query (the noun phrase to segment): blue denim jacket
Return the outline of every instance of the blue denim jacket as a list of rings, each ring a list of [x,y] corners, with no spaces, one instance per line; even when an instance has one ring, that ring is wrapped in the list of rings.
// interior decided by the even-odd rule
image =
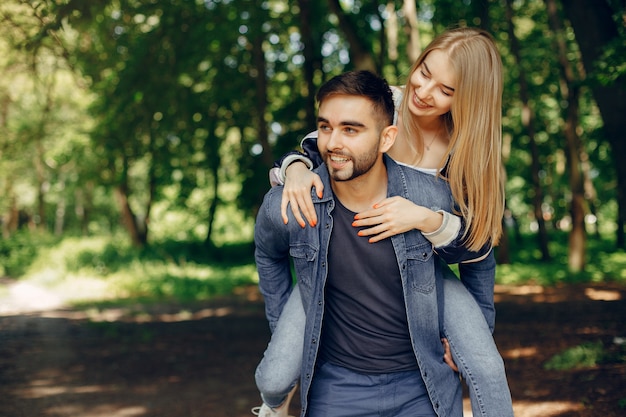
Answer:
[[[332,211],[335,204],[327,170],[322,164],[316,171],[324,182],[324,195],[320,198],[311,193],[319,221],[318,226],[301,228],[293,218],[285,226],[280,213],[282,187],[273,187],[266,195],[258,214],[255,229],[255,255],[259,277],[260,290],[265,299],[267,316],[272,332],[292,289],[291,259],[294,267],[307,317],[301,374],[301,392],[302,416],[306,415],[308,394],[316,363],[325,303],[324,291],[327,275],[327,252],[333,224]],[[462,416],[462,395],[460,382],[457,376],[442,360],[444,352],[440,340],[440,322],[438,304],[439,292],[435,283],[442,277],[443,267],[437,256],[450,264],[479,257],[490,251],[487,245],[479,253],[469,251],[463,247],[460,238],[434,253],[432,245],[418,230],[391,237],[402,281],[409,331],[416,359],[433,405],[439,417]],[[454,203],[448,184],[442,179],[399,165],[384,155],[388,173],[388,196],[401,196],[433,210],[452,211]]]

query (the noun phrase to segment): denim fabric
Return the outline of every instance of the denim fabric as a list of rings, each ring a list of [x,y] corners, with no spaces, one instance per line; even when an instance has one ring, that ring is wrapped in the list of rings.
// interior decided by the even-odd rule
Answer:
[[[272,408],[276,408],[282,404],[291,390],[296,384],[301,370],[305,323],[306,319],[303,308],[298,285],[296,285],[284,307],[263,358],[257,367],[255,374],[255,380],[263,402]]]
[[[408,371],[380,374],[360,374],[327,362],[316,365],[316,375],[310,391],[310,405],[307,416],[312,417],[437,417],[435,413],[419,371]]]
[[[259,287],[265,299],[267,316],[271,330],[275,330],[282,310],[291,292],[292,279],[289,262],[292,258],[306,315],[306,321],[301,372],[301,389],[302,415],[306,415],[308,396],[317,356],[324,308],[324,290],[327,272],[327,252],[333,221],[331,213],[335,205],[326,168],[323,164],[316,170],[325,186],[322,198],[312,195],[319,222],[318,226],[301,228],[293,218],[285,226],[280,214],[281,187],[273,187],[266,195],[258,214],[255,229],[255,255],[259,277]],[[418,365],[432,404],[439,417],[462,416],[462,397],[460,384],[453,371],[442,361],[443,351],[440,341],[440,329],[438,303],[438,293],[435,289],[436,278],[442,279],[442,268],[433,251],[432,245],[419,231],[411,231],[391,238],[401,275],[410,336]],[[454,203],[447,183],[443,180],[407,167],[400,166],[385,155],[388,177],[388,196],[401,196],[433,210],[453,211]],[[486,255],[491,249],[487,246],[478,252],[469,252],[463,246],[459,238],[444,248],[438,248],[438,255],[450,264]]]
[[[447,274],[443,280],[443,334],[448,339],[454,360],[462,376],[468,384],[472,408],[473,417],[513,417],[512,402],[504,367],[504,363],[499,353],[486,320],[474,299],[456,276]]]
[[[440,300],[443,322],[443,336],[448,338],[453,356],[461,374],[469,388],[473,417],[513,417],[512,402],[503,362],[491,334],[491,330],[484,315],[486,311],[493,311],[493,309],[479,309],[475,301],[452,271],[444,269],[445,273],[444,278],[437,283],[442,283],[442,296]],[[280,406],[297,381],[302,361],[302,343],[306,317],[302,305],[297,284],[282,312],[275,331],[255,374],[258,388],[265,403],[272,407]],[[490,264],[488,257],[484,262]]]

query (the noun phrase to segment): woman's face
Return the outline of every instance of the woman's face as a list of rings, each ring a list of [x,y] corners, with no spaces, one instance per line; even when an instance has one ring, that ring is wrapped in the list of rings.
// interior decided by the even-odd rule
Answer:
[[[455,92],[456,80],[456,76],[451,67],[447,54],[440,50],[432,50],[426,57],[422,63],[412,74],[410,78],[409,93],[409,109],[412,114],[417,117],[440,116],[450,111]]]

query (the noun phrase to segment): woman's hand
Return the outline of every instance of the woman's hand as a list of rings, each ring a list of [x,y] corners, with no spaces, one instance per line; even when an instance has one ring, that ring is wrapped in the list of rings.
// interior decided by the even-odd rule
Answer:
[[[450,366],[453,371],[458,372],[458,368],[453,359],[452,356],[448,340],[446,338],[442,338],[441,341],[444,348],[444,362],[449,366]]]
[[[370,209],[357,214],[352,225],[355,227],[362,227],[373,226],[369,228],[360,230],[358,236],[372,236],[369,240],[370,243],[374,243],[397,234],[403,233],[411,230],[416,229],[429,233],[437,230],[441,225],[443,221],[443,215],[422,206],[419,206],[404,198],[396,196],[387,198],[376,204]]]
[[[294,162],[285,171],[286,175],[283,193],[281,203],[281,213],[284,223],[288,224],[287,207],[291,204],[291,209],[298,224],[303,228],[306,226],[303,216],[313,228],[317,223],[317,218],[313,203],[311,196],[311,188],[315,187],[318,197],[322,197],[324,187],[320,177],[316,174],[310,171],[304,163],[300,162]]]

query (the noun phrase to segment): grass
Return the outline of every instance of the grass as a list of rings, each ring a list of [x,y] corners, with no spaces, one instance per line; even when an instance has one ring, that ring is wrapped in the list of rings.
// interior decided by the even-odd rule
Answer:
[[[112,303],[147,303],[169,301],[184,303],[205,300],[218,295],[229,294],[239,287],[256,284],[258,280],[254,263],[252,242],[241,242],[215,247],[207,246],[203,242],[166,240],[152,244],[146,249],[135,249],[124,236],[67,237],[59,240],[49,236],[21,234],[14,240],[0,240],[0,263],[9,265],[10,271],[23,272],[20,279],[28,279],[61,291],[71,290],[72,294],[63,294],[79,304]],[[611,240],[588,240],[588,263],[585,272],[574,274],[567,270],[567,247],[556,242],[567,242],[566,236],[554,235],[550,248],[553,261],[540,262],[533,235],[511,243],[512,264],[497,266],[497,283],[519,285],[531,283],[546,286],[562,283],[590,282],[616,282],[626,284],[626,252],[613,249]],[[0,284],[0,294],[4,290]]]
[[[626,348],[623,344],[613,343],[607,346],[601,341],[591,341],[569,348],[558,354],[550,358],[544,365],[544,369],[562,371],[576,369],[592,368],[602,364],[621,363],[626,363]]]
[[[99,304],[110,304],[173,302],[186,303],[208,299],[217,295],[232,293],[237,287],[256,284],[258,280],[253,258],[253,245],[249,242],[213,247],[206,246],[201,242],[181,242],[167,241],[152,245],[145,249],[136,249],[122,236],[98,236],[89,238],[68,237],[46,247],[39,247],[25,272],[19,279],[31,281],[63,293],[64,299],[85,308]]]

